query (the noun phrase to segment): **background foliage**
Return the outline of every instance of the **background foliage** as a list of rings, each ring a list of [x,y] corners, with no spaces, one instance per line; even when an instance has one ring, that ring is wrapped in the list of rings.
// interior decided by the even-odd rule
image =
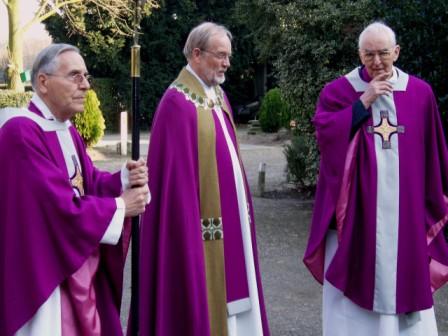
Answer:
[[[448,41],[447,27],[446,22],[448,22],[448,2],[443,0],[432,0],[428,1],[420,0],[396,0],[391,2],[387,1],[382,1],[377,15],[390,24],[397,34],[397,42],[401,47],[401,51],[397,66],[410,73],[418,76],[429,82],[433,88],[437,98],[444,122],[445,130],[448,130],[448,80],[448,69],[447,65]]]
[[[448,2],[441,0],[355,0],[238,0],[231,2],[220,0],[165,0],[160,2],[160,7],[142,21],[142,35],[140,41],[142,48],[142,110],[145,126],[149,126],[158,101],[166,88],[186,62],[181,52],[189,30],[201,21],[210,20],[225,24],[234,34],[233,48],[235,55],[224,86],[234,106],[259,100],[266,84],[268,89],[278,86],[290,109],[292,118],[297,121],[297,137],[286,150],[290,179],[307,188],[315,184],[318,164],[318,154],[314,138],[314,129],[311,122],[319,92],[327,82],[344,74],[359,64],[357,53],[357,38],[363,27],[375,20],[383,20],[396,31],[401,53],[397,66],[428,81],[434,89],[441,111],[443,121],[447,127],[448,89],[446,59],[448,48],[448,36],[445,23],[448,19]],[[109,107],[104,106],[106,119],[129,107],[129,49],[131,41],[125,38],[117,37],[105,21],[100,24],[84,12],[83,17],[88,35],[68,31],[59,17],[53,17],[47,25],[55,41],[68,41],[79,46],[87,58],[89,67],[94,76],[115,78],[112,84],[114,101],[110,106],[122,106],[109,113]],[[267,80],[260,80],[259,72],[267,71]],[[106,125],[117,125],[113,118]]]
[[[353,1],[317,0],[289,1],[245,0],[239,2],[241,7],[250,10],[249,23],[260,58],[272,60],[274,73],[280,89],[291,107],[293,117],[297,122],[296,137],[285,150],[288,163],[288,175],[301,188],[315,185],[318,168],[318,153],[314,138],[314,129],[311,122],[319,92],[327,82],[344,74],[359,64],[357,53],[357,37],[366,25],[375,20],[382,20],[388,24],[396,31],[397,41],[401,47],[401,55],[396,65],[406,71],[422,78],[431,84],[438,100],[445,128],[447,127],[448,93],[446,58],[448,46],[448,37],[444,23],[448,21],[448,2],[440,0],[400,0],[396,1],[366,0]]]
[[[153,11],[150,16],[143,18],[141,25],[142,34],[139,41],[141,48],[141,58],[142,128],[149,128],[154,113],[158,102],[169,84],[174,80],[181,69],[186,63],[182,50],[189,31],[203,20],[210,20],[223,24],[236,34],[233,42],[234,56],[224,88],[235,106],[253,101],[255,88],[254,80],[256,63],[253,39],[249,34],[247,26],[244,22],[237,20],[233,5],[224,0],[206,1],[178,0],[166,0],[160,2],[160,8]],[[71,30],[62,18],[55,16],[47,19],[46,26],[55,42],[66,42],[78,46],[87,60],[89,71],[96,77],[105,77],[114,78],[113,89],[121,110],[130,110],[130,81],[129,77],[131,40],[116,34],[106,20],[99,24],[96,18],[83,9],[78,10],[86,28],[84,34]],[[118,110],[109,111],[109,106],[103,106],[104,113],[108,130],[116,131]]]
[[[270,133],[278,131],[280,127],[286,127],[289,123],[290,118],[287,104],[284,101],[279,88],[275,88],[268,91],[262,100],[262,101],[259,113],[259,119],[262,130]]]
[[[95,91],[98,99],[101,103],[101,109],[105,122],[105,128],[110,130],[119,129],[120,117],[120,112],[126,110],[125,106],[121,103],[120,99],[120,95],[117,91],[116,85],[114,80],[109,78],[95,78],[93,81],[92,87]]]
[[[87,146],[90,147],[94,145],[101,139],[104,134],[105,125],[101,110],[99,107],[100,103],[94,90],[88,90],[87,93],[83,113],[78,113],[74,116],[72,120],[76,128],[80,134]]]
[[[315,106],[318,95],[325,83],[347,72],[358,64],[356,42],[363,25],[371,19],[371,0],[350,1],[327,1],[305,0],[304,1],[279,4],[275,11],[279,25],[273,26],[270,30],[273,38],[267,40],[270,46],[274,45],[278,51],[274,63],[274,68],[278,84],[291,109],[292,118],[296,120],[297,125],[296,138],[285,149],[288,165],[288,174],[291,180],[301,188],[309,188],[314,186],[316,182],[318,163],[317,147],[315,143],[314,129],[310,121],[314,113]],[[267,49],[260,46],[260,50]]]
[[[29,92],[16,92],[9,90],[0,90],[0,108],[11,107],[26,107],[31,99],[33,93],[28,91]]]

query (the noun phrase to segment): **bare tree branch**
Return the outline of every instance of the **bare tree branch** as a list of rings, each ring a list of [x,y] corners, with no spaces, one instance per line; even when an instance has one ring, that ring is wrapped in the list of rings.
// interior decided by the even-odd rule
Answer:
[[[40,3],[39,7],[35,14],[33,18],[33,20],[41,15],[44,11],[50,0],[41,0]]]
[[[119,35],[130,35],[134,33],[132,27],[130,27],[127,20],[133,13],[133,9],[129,2],[130,1],[118,0],[84,0],[85,3],[90,3],[96,5],[96,11],[99,17],[102,18],[101,11],[107,13],[113,20],[114,27]],[[28,30],[34,24],[42,22],[62,9],[70,25],[75,30],[82,33],[82,28],[77,25],[74,17],[70,12],[70,6],[79,3],[83,2],[83,0],[57,0],[53,1],[49,0],[41,0],[39,8],[33,18],[19,29],[22,33]],[[154,7],[157,6],[155,1],[149,1]],[[0,0],[4,2],[8,0]]]
[[[28,30],[34,24],[42,22],[49,17],[57,13],[58,9],[59,9],[64,6],[81,2],[83,0],[73,0],[61,1],[63,2],[56,1],[56,2],[52,8],[43,14],[42,14],[48,6],[47,6],[49,2],[48,0],[45,1],[44,1],[34,17],[30,21],[20,28],[20,29],[22,33]]]

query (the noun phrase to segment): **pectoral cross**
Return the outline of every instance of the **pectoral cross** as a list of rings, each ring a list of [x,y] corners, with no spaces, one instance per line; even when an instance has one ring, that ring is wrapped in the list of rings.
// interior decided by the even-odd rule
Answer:
[[[384,110],[380,112],[381,121],[375,126],[369,126],[367,130],[369,133],[373,133],[381,136],[382,142],[382,149],[391,149],[391,138],[393,134],[398,133],[404,133],[404,126],[393,125],[389,119],[389,112]]]
[[[83,177],[81,171],[81,170],[77,161],[75,155],[72,155],[72,159],[74,164],[75,169],[75,173],[74,174],[70,179],[71,184],[73,188],[77,190],[80,196],[84,195]]]

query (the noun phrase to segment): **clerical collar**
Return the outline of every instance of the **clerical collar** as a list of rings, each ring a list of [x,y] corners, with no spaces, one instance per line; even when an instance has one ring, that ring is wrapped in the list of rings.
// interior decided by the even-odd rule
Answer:
[[[42,114],[45,119],[49,120],[53,120],[58,123],[65,124],[67,127],[71,125],[70,121],[68,119],[64,122],[62,122],[56,119],[56,118],[41,98],[37,93],[34,93],[31,99],[31,101],[39,110]]]
[[[368,73],[364,64],[358,68],[360,78],[365,81],[369,83],[372,79]],[[392,69],[392,77],[387,80],[391,82],[393,83],[397,81],[399,76],[399,73],[396,67],[393,66]]]
[[[207,96],[208,97],[213,100],[217,99],[216,98],[216,93],[213,87],[212,86],[208,86],[197,74],[188,63],[186,67],[186,68],[199,82],[204,89],[205,92]]]

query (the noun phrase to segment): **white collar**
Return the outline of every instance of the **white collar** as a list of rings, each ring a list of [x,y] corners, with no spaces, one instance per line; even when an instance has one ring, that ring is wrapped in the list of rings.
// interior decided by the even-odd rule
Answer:
[[[186,68],[192,75],[196,77],[196,78],[200,83],[204,90],[207,96],[208,97],[214,100],[215,98],[216,100],[216,95],[215,91],[212,86],[208,86],[197,74],[190,65],[191,64],[187,64]]]
[[[32,97],[31,100],[35,106],[39,109],[45,119],[49,120],[53,120],[58,123],[63,124],[65,124],[68,128],[71,124],[72,123],[68,120],[67,120],[63,122],[59,121],[50,110],[48,107],[38,94],[35,92]]]

